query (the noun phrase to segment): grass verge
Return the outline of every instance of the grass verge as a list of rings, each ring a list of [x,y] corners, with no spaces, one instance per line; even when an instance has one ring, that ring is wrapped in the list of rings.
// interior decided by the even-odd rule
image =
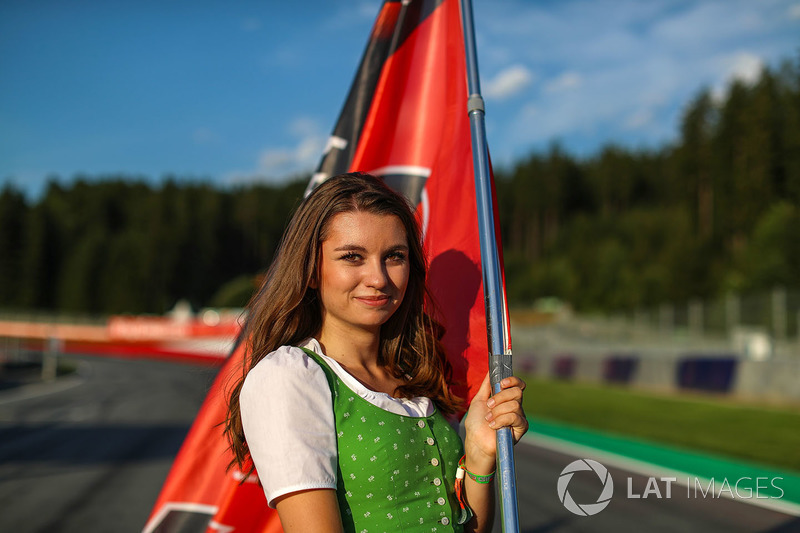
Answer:
[[[583,383],[555,381],[525,377],[528,386],[525,391],[524,406],[526,414],[624,436],[630,436],[658,443],[677,446],[785,468],[800,472],[800,408],[764,406],[742,403],[719,397],[701,397],[697,395],[663,395],[614,386],[595,385]]]

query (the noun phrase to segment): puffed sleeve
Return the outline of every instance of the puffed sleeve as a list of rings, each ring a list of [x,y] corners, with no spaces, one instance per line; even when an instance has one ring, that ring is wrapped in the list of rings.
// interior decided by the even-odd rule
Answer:
[[[336,489],[337,447],[330,388],[323,371],[318,364],[299,348],[284,346],[271,353],[250,370],[244,382],[239,396],[242,422],[247,444],[270,506],[277,497],[296,491],[324,488]]]

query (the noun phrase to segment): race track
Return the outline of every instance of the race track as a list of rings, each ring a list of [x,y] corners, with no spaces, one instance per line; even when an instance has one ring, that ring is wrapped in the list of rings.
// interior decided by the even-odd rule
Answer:
[[[79,373],[50,384],[0,390],[0,531],[45,533],[70,532],[134,532],[141,531],[175,455],[214,376],[216,370],[197,366],[135,359],[115,359],[92,356],[74,358],[81,364]],[[615,482],[614,496],[607,508],[594,516],[582,517],[568,512],[558,499],[556,484],[562,469],[577,457],[523,442],[516,449],[517,480],[521,532],[530,533],[561,532],[733,532],[800,532],[800,518],[730,500],[688,498],[675,486],[672,499],[626,499],[626,478],[631,476],[633,493],[643,493],[647,478],[614,468],[608,468]],[[569,492],[578,503],[595,502],[602,485],[594,473],[578,472],[569,484]]]

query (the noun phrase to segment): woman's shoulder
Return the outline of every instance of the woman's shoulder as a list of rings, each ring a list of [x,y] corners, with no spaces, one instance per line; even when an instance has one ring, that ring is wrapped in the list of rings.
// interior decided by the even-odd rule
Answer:
[[[320,366],[302,347],[294,346],[282,346],[268,354],[249,370],[243,384],[244,389],[256,384],[291,381],[313,381],[320,378],[324,379],[324,372]]]
[[[311,360],[313,365],[313,360],[303,348],[299,346],[292,346],[284,345],[269,353],[260,360],[253,368],[250,372],[263,368],[286,367],[306,367]]]

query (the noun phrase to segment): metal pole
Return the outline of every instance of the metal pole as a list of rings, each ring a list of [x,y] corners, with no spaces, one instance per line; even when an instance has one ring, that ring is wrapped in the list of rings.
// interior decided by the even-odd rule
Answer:
[[[495,236],[494,215],[487,144],[484,121],[484,105],[480,90],[471,0],[461,0],[462,25],[465,43],[468,90],[468,112],[470,121],[481,251],[481,257],[489,348],[489,366],[493,393],[500,392],[500,380],[512,375],[511,353],[505,296],[498,251]],[[512,433],[508,427],[497,431],[497,468],[501,508],[502,532],[519,532]]]

